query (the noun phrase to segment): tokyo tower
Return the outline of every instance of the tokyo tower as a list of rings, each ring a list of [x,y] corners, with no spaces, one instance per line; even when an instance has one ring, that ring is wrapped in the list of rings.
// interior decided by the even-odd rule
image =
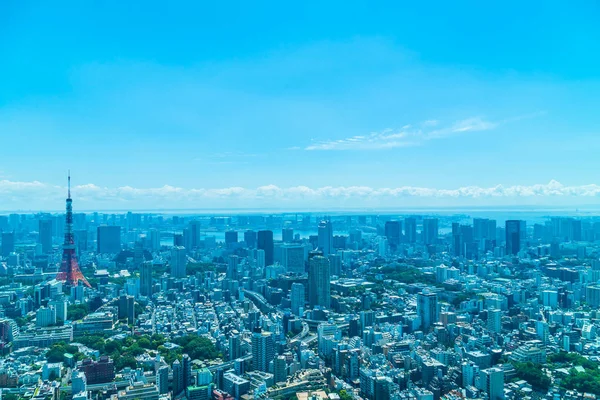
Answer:
[[[80,269],[75,251],[75,247],[73,231],[73,225],[72,202],[70,190],[70,173],[69,171],[68,180],[68,196],[66,200],[66,216],[65,237],[63,247],[63,253],[61,267],[56,277],[57,280],[65,282],[67,286],[77,286],[80,280],[85,286],[90,287],[91,286],[84,276]]]

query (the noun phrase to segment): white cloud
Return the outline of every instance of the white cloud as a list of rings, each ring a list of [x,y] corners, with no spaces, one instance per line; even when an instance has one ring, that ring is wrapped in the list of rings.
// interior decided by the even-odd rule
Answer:
[[[389,128],[379,132],[374,132],[368,135],[357,135],[342,139],[319,141],[305,147],[305,150],[312,151],[319,150],[323,151],[330,150],[373,150],[417,146],[428,140],[443,138],[451,135],[472,132],[485,131],[495,129],[500,123],[491,122],[481,117],[471,117],[466,119],[457,121],[449,126],[435,129],[430,129],[439,125],[439,121],[435,120],[428,120],[418,124],[423,128],[419,129],[415,128],[411,125],[406,125],[399,129],[395,130]]]
[[[303,186],[282,187],[275,185],[267,185],[256,188],[235,187],[204,189],[190,189],[166,185],[155,188],[138,188],[127,186],[112,188],[89,184],[74,186],[72,190],[73,196],[80,207],[107,209],[118,207],[125,207],[133,209],[146,208],[211,207],[257,207],[274,204],[308,208],[321,205],[386,206],[406,205],[412,200],[414,204],[424,206],[433,202],[449,202],[463,200],[472,204],[496,204],[502,199],[507,202],[518,203],[528,199],[542,199],[549,205],[563,198],[562,203],[575,202],[579,199],[600,196],[600,185],[594,184],[575,186],[567,186],[553,180],[546,184],[504,186],[498,185],[490,187],[468,186],[451,189],[443,189],[408,186],[375,188],[367,186],[329,186],[314,188]],[[61,209],[66,192],[66,188],[36,181],[30,182],[20,182],[0,180],[0,202],[6,210],[17,209]]]

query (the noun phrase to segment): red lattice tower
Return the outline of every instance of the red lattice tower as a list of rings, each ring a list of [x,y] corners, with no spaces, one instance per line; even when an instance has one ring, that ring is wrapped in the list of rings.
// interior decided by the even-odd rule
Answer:
[[[65,238],[63,246],[63,253],[61,267],[56,277],[57,280],[65,282],[67,286],[77,286],[80,280],[86,287],[91,287],[91,286],[80,270],[75,250],[75,247],[73,231],[73,225],[72,202],[70,190],[70,174],[69,172],[68,181],[68,197],[66,200],[66,215]]]

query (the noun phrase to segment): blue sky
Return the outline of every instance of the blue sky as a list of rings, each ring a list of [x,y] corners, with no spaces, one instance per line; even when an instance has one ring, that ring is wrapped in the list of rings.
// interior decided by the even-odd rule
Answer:
[[[600,25],[600,5],[592,1],[578,2],[576,6],[563,2],[377,2],[246,2],[60,1],[48,3],[10,0],[0,3],[0,205],[0,209],[60,209],[66,170],[73,169],[74,193],[84,208],[273,207],[285,208],[540,205],[597,204],[600,162]]]

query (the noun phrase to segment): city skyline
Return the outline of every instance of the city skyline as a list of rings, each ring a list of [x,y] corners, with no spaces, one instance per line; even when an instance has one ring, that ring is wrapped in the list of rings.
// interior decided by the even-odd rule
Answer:
[[[52,193],[61,191],[66,169],[76,170],[80,205],[87,209],[120,209],[135,201],[137,208],[237,208],[252,202],[300,210],[304,205],[308,187],[310,207],[402,207],[552,205],[564,206],[595,205],[597,199],[600,137],[597,133],[599,28],[595,25],[596,4],[588,3],[577,8],[549,2],[542,8],[532,4],[510,3],[500,7],[470,3],[455,7],[439,3],[434,14],[423,5],[318,4],[285,14],[261,4],[224,10],[221,5],[163,5],[159,14],[152,8],[118,4],[86,5],[68,1],[69,7],[1,5],[0,73],[8,77],[0,94],[0,202],[8,209],[60,209]],[[368,193],[404,188],[427,188],[425,196],[390,199]],[[79,15],[93,15],[111,25],[86,23]],[[254,192],[273,192],[296,200],[271,198]],[[504,188],[526,188],[513,196]],[[209,191],[205,200],[198,192]]]

